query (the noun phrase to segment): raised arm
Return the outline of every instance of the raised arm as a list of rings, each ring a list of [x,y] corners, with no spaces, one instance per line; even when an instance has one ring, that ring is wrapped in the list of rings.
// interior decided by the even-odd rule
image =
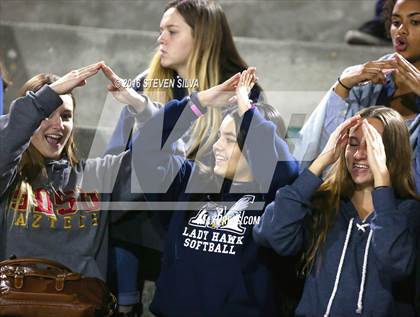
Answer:
[[[46,85],[36,92],[28,92],[26,96],[17,99],[12,103],[9,114],[2,119],[0,125],[0,195],[3,195],[12,183],[17,173],[16,169],[24,151],[28,148],[32,136],[43,120],[49,117],[63,102],[59,95],[67,94],[74,88],[85,85],[87,79],[97,73],[101,66],[101,63],[96,63],[71,72],[65,75],[55,82],[50,85]]]
[[[379,60],[366,63],[361,65],[357,65],[346,68],[339,77],[340,82],[334,83],[305,123],[300,132],[293,152],[298,161],[302,162],[301,167],[302,169],[309,166],[312,161],[316,158],[325,146],[331,133],[342,123],[347,119],[351,117],[362,108],[374,105],[379,94],[382,89],[386,75],[396,67],[395,61],[388,56]]]
[[[308,169],[304,170],[302,174],[296,179],[292,185],[283,187],[278,191],[274,202],[267,206],[259,224],[254,227],[254,237],[261,245],[273,248],[278,254],[286,256],[295,255],[302,251],[309,241],[309,229],[306,224],[308,217],[310,218],[312,213],[310,206],[310,202],[313,195],[322,183],[320,176],[324,170],[331,164],[336,161],[347,143],[348,139],[348,130],[359,122],[360,117],[354,117],[347,120],[337,128],[331,136],[324,150]]]
[[[253,80],[255,69],[250,68],[242,73],[236,92],[236,96],[240,115],[242,116],[242,120],[238,135],[238,143],[243,149],[249,163],[255,179],[260,186],[261,191],[265,193],[272,192],[283,186],[291,183],[298,176],[298,164],[290,152],[287,144],[277,133],[277,128],[274,123],[264,118],[260,111],[249,102],[248,95],[253,85]]]
[[[105,153],[108,154],[118,154],[127,149],[133,133],[135,133],[137,129],[142,127],[146,121],[150,119],[153,115],[157,113],[162,106],[161,104],[152,102],[150,99],[136,91],[133,87],[125,85],[128,84],[107,65],[103,65],[102,68],[103,73],[110,82],[107,87],[108,90],[118,102],[126,105],[121,112],[115,129],[107,146]]]
[[[307,225],[308,220],[311,216],[310,200],[315,192],[322,183],[321,179],[308,170],[305,170],[293,183],[292,185],[288,185],[278,190],[274,201],[267,206],[261,218],[259,223],[254,226],[253,231],[254,238],[260,245],[274,249],[279,255],[286,256],[293,256],[298,254],[303,251],[308,244],[311,237],[310,238],[309,229]]]

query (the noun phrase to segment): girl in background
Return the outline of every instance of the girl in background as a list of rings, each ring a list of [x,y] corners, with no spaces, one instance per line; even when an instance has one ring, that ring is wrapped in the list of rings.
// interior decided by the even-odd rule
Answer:
[[[160,23],[159,47],[151,60],[149,69],[138,76],[131,88],[147,95],[151,100],[164,104],[173,99],[180,100],[194,91],[201,91],[222,83],[236,73],[246,69],[247,65],[236,48],[228,22],[221,6],[216,0],[177,0],[168,2]],[[159,271],[160,253],[155,252],[162,249],[164,230],[154,222],[153,214],[146,212],[136,212],[128,215],[111,226],[111,242],[114,246],[110,259],[115,278],[112,284],[116,285],[121,312],[137,311],[140,316],[142,309],[140,298],[145,276],[153,280]],[[205,115],[196,120],[184,137],[177,142],[178,154],[185,153],[190,160],[195,158],[207,164],[212,164],[213,157],[211,149],[215,141],[222,118],[222,113],[219,108],[209,108]],[[107,153],[117,153],[126,149],[129,144],[134,124],[133,114],[127,106],[122,112],[115,131],[108,146]],[[130,104],[130,94],[123,92],[111,84],[109,88],[123,104]],[[144,112],[138,126],[142,126],[147,119],[159,109],[153,102]],[[262,88],[256,84],[251,91],[250,98],[255,102],[262,98]],[[135,199],[142,201],[143,197],[138,194]],[[173,86],[165,86],[170,81],[174,82]]]

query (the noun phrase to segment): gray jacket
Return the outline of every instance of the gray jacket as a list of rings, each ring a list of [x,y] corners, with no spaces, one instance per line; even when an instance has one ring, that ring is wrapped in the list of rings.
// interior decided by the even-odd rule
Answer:
[[[108,155],[102,158],[89,159],[72,167],[66,157],[59,160],[46,160],[47,177],[41,177],[32,183],[32,190],[28,191],[26,186],[17,186],[19,182],[17,167],[22,155],[29,145],[33,134],[42,121],[62,104],[61,98],[47,85],[35,93],[30,92],[25,96],[14,101],[8,115],[0,117],[0,219],[1,259],[14,255],[18,256],[43,257],[58,261],[76,271],[86,275],[102,278],[106,277],[109,213],[101,210],[107,208],[104,193],[111,193],[121,201],[129,190],[130,182],[119,180],[129,179],[131,154],[128,150],[118,155]]]

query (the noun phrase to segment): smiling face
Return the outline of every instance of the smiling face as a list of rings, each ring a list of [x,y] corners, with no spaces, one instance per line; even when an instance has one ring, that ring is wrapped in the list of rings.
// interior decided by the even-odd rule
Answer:
[[[252,181],[253,178],[251,170],[237,143],[237,136],[234,119],[228,114],[224,119],[219,130],[219,137],[217,141],[213,146],[213,151],[215,158],[215,163],[214,172],[216,175],[240,182],[247,182]]]
[[[64,148],[68,141],[73,129],[73,114],[74,106],[72,97],[69,95],[60,95],[61,99],[63,100],[63,104],[58,108],[46,119],[42,121],[39,127],[33,135],[31,141],[32,145],[41,153],[44,158],[53,159],[59,159],[61,156]]]
[[[349,141],[345,153],[346,165],[353,181],[358,189],[368,188],[373,187],[374,183],[373,175],[369,167],[367,152],[367,145],[365,137],[363,133],[362,127],[359,125],[350,130]],[[379,119],[369,117],[368,122],[382,135],[384,128]]]
[[[420,58],[420,0],[398,0],[393,8],[390,32],[393,43],[394,50],[413,63],[418,61]]]
[[[181,14],[174,8],[169,8],[163,15],[160,25],[160,35],[158,39],[161,58],[161,66],[175,70],[180,76],[185,78],[188,59],[192,51],[193,45],[193,40],[192,29],[185,21]]]

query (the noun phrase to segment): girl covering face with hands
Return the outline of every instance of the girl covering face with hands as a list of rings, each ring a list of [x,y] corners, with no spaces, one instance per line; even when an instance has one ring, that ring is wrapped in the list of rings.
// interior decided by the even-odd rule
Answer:
[[[303,295],[296,311],[296,316],[414,316],[414,291],[407,293],[401,292],[401,285],[413,290],[416,253],[416,240],[419,234],[420,204],[415,192],[411,166],[407,163],[411,156],[407,130],[401,117],[396,111],[385,107],[369,107],[343,123],[334,131],[321,154],[292,184],[279,190],[273,203],[268,206],[259,225],[254,228],[254,236],[260,244],[274,248],[280,255],[292,255],[305,249],[304,268],[307,275]],[[319,177],[329,165],[324,181]]]

